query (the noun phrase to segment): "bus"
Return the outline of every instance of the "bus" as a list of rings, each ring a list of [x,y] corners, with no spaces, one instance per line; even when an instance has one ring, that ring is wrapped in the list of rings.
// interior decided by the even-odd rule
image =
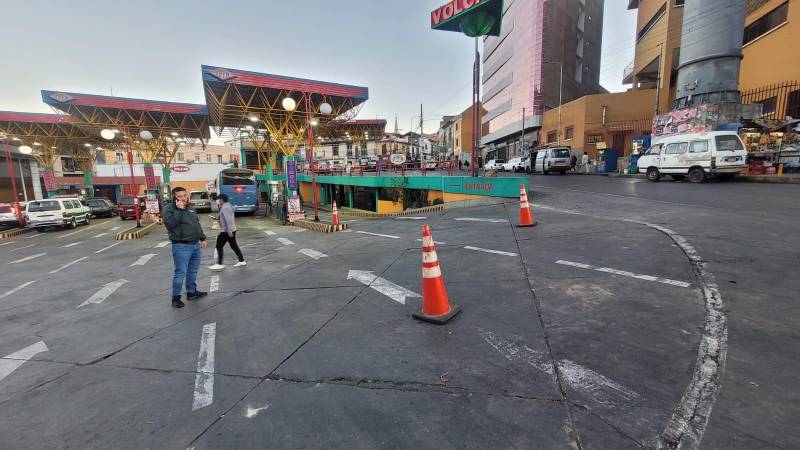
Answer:
[[[229,201],[235,212],[240,213],[255,213],[258,209],[258,188],[255,176],[255,172],[249,169],[239,168],[223,169],[218,175],[216,181],[217,190],[218,194],[227,194]]]

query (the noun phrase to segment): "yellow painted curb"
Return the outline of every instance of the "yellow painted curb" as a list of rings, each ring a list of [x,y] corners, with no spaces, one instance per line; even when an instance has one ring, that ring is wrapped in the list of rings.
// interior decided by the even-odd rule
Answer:
[[[294,221],[294,226],[297,226],[321,233],[332,233],[341,231],[349,229],[348,225],[344,224],[334,225],[326,223],[309,221],[305,220]]]
[[[29,229],[25,228],[17,228],[19,229],[14,229],[6,231],[0,232],[0,239],[4,239],[20,235],[25,233],[29,231]]]
[[[378,213],[367,211],[360,211],[345,209],[341,210],[341,214],[352,217],[380,218],[389,217],[407,216],[429,212],[445,211],[445,204],[413,209],[409,209],[401,212],[393,213]]]
[[[133,228],[116,234],[115,240],[130,240],[142,238],[151,232],[161,224],[157,223],[152,223],[141,228]]]

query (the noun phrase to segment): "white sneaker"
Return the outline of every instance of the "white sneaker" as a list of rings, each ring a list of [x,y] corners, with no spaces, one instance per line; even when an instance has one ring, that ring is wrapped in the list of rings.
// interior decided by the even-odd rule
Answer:
[[[225,269],[225,265],[217,264],[215,264],[211,266],[210,265],[209,270],[214,271],[221,271]]]
[[[234,267],[240,267],[245,266],[247,265],[246,261],[241,261],[234,264]]]

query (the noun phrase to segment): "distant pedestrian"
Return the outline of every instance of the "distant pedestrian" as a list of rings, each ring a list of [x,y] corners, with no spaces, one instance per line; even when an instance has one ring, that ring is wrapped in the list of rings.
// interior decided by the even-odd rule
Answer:
[[[573,154],[571,157],[570,164],[571,171],[575,172],[576,171],[577,161],[577,156]]]
[[[584,152],[581,158],[581,172],[585,174],[589,174],[589,157],[587,152]]]
[[[201,250],[207,247],[206,238],[199,221],[197,213],[188,203],[189,195],[185,188],[177,187],[172,190],[173,197],[172,202],[166,205],[163,212],[163,220],[169,234],[169,238],[172,243],[172,253],[174,265],[174,271],[172,283],[172,308],[182,308],[186,305],[181,301],[181,294],[185,282],[187,300],[196,300],[208,294],[197,289],[196,279],[201,260]]]
[[[217,198],[219,205],[219,214],[220,232],[216,239],[216,244],[217,262],[208,268],[213,271],[220,271],[225,269],[223,256],[225,244],[228,243],[238,258],[238,262],[233,266],[236,267],[246,266],[246,262],[236,240],[236,233],[235,216],[233,208],[228,201],[229,199],[226,194],[220,194]]]

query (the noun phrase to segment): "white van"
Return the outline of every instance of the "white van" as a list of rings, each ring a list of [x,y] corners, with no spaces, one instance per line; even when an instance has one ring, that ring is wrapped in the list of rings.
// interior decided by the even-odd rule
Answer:
[[[46,228],[56,226],[75,228],[81,223],[88,225],[90,221],[91,211],[89,207],[82,204],[81,200],[77,197],[73,198],[55,198],[32,201],[28,202],[26,209],[29,222],[28,226],[41,232]]]
[[[539,172],[546,175],[552,172],[557,172],[563,175],[570,170],[571,147],[553,147],[551,148],[541,148],[535,151],[536,159],[533,168],[533,172]]]
[[[716,175],[723,177],[731,178],[746,168],[747,152],[738,134],[733,131],[717,131],[713,132],[682,134],[655,139],[653,144],[647,152],[639,159],[637,164],[639,171],[647,174],[648,181],[658,181],[662,175],[670,175],[673,179],[682,180],[686,177],[693,183],[703,182],[707,177]]]

